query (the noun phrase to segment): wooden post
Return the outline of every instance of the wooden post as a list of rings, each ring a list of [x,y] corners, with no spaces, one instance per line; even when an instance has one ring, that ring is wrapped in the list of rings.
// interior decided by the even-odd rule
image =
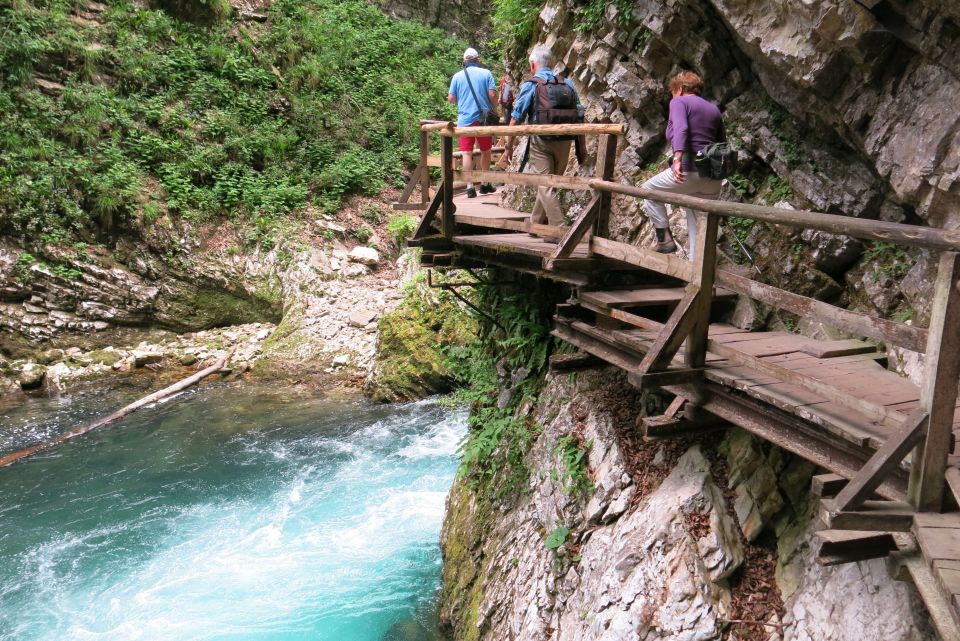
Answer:
[[[941,256],[934,291],[934,297],[928,333],[924,378],[921,390],[921,406],[929,415],[926,437],[915,450],[912,463],[909,491],[910,500],[919,511],[939,511],[942,506],[946,469],[950,446],[954,410],[958,392],[958,380],[960,373],[960,287],[960,253],[944,252]]]
[[[611,182],[614,174],[618,137],[614,134],[605,134],[600,137],[598,145],[597,162],[595,172],[598,179]],[[609,233],[609,222],[612,194],[608,192],[600,192],[598,215],[594,227],[594,235],[605,239]]]
[[[428,165],[429,147],[429,131],[420,130],[420,166],[424,169],[420,176],[421,203],[425,204],[429,203],[431,199],[430,194],[430,173]]]
[[[453,198],[453,181],[454,175],[453,140],[452,136],[444,135],[442,139],[441,160],[441,177],[443,194],[442,205],[442,217],[441,228],[443,236],[450,239],[453,235],[455,224]]]
[[[688,368],[702,368],[705,363],[706,351],[716,269],[717,248],[716,247],[719,217],[713,214],[706,213],[703,222],[703,228],[697,238],[696,257],[692,283],[700,289],[695,304],[695,323],[688,337],[685,359]]]

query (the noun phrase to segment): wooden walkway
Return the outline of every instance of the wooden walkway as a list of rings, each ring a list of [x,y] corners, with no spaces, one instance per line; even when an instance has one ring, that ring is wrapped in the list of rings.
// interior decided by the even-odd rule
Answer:
[[[446,269],[496,266],[555,280],[570,285],[571,298],[557,309],[552,334],[578,348],[583,355],[621,368],[635,386],[661,388],[677,396],[666,415],[643,419],[648,437],[663,438],[734,424],[817,464],[826,472],[815,478],[813,490],[821,496],[821,562],[840,563],[890,555],[891,570],[916,585],[944,640],[960,641],[960,452],[957,447],[960,417],[957,389],[960,371],[960,233],[833,216],[671,196],[611,182],[617,132],[612,125],[565,126],[600,135],[596,179],[455,170],[452,155],[453,128],[441,123],[424,123],[424,135],[436,130],[442,137],[440,185],[434,190],[419,167],[403,195],[401,209],[414,209],[406,201],[420,185],[423,219],[410,244],[423,247],[423,265]],[[838,308],[717,269],[715,249],[718,217],[732,215],[942,251],[930,329],[916,328]],[[646,197],[675,205],[688,205],[706,212],[694,263],[605,238],[611,193]],[[569,228],[530,224],[525,214],[501,207],[499,193],[470,199],[455,191],[453,179],[589,190],[593,198]],[[722,321],[739,295],[826,323],[861,338],[825,342],[787,332],[745,332]],[[925,378],[920,387],[888,370],[884,345],[897,345],[926,353]],[[423,168],[427,166],[426,137],[422,137]],[[531,126],[511,128],[523,133]]]

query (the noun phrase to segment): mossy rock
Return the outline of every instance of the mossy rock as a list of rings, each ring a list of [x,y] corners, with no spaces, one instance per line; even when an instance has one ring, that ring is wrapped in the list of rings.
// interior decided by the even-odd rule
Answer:
[[[217,327],[258,322],[279,322],[282,312],[279,300],[253,297],[246,297],[226,291],[209,288],[198,289],[184,286],[172,288],[162,302],[162,310],[158,310],[157,319],[161,324],[179,331],[193,331]]]
[[[96,350],[86,355],[93,364],[101,364],[107,366],[112,366],[122,359],[122,355],[116,351],[112,350]]]
[[[413,288],[397,309],[382,316],[378,323],[377,365],[366,386],[368,394],[376,401],[391,402],[410,400],[448,391],[455,373],[451,369],[451,363],[445,354],[448,348],[465,346],[476,340],[478,330],[475,321],[453,302],[434,300],[422,291]]]

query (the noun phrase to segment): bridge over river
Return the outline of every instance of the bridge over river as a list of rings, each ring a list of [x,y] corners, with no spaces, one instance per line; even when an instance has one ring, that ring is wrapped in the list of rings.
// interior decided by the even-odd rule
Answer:
[[[664,415],[643,419],[647,436],[663,438],[734,424],[814,463],[825,471],[813,479],[813,489],[820,497],[820,562],[834,564],[887,556],[893,576],[915,583],[944,641],[960,641],[960,460],[955,437],[960,428],[957,404],[960,357],[960,232],[674,195],[612,181],[617,144],[624,131],[622,125],[606,124],[470,127],[469,135],[598,135],[594,177],[546,176],[503,171],[463,171],[456,169],[453,139],[464,132],[451,123],[422,121],[420,162],[394,209],[423,213],[409,245],[423,247],[422,264],[437,269],[506,268],[569,284],[571,300],[557,307],[552,334],[580,349],[576,355],[556,357],[551,365],[561,369],[606,362],[625,371],[634,386],[664,389],[677,397]],[[926,249],[940,255],[929,327],[923,328],[855,312],[792,293],[716,267],[719,219],[731,216]],[[694,262],[607,238],[612,195],[646,198],[703,212]],[[497,195],[468,199],[454,187],[466,181],[581,190],[589,194],[589,203],[568,228],[531,224],[527,214],[500,207]],[[730,301],[738,295],[833,327],[859,339],[818,340],[782,331],[746,332],[721,321]],[[925,355],[923,381],[918,385],[886,369],[886,353],[876,346],[900,346]],[[433,135],[440,136],[440,155],[429,154]],[[439,184],[431,182],[431,167],[440,167]]]

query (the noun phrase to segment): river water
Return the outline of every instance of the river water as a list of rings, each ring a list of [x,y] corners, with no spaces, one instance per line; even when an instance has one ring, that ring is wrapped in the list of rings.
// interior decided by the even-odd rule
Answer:
[[[93,640],[423,641],[435,639],[435,602],[440,570],[438,539],[446,494],[456,471],[455,448],[465,429],[465,416],[428,401],[382,407],[354,397],[331,399],[254,387],[211,386],[199,389],[0,471],[0,641]],[[8,451],[115,409],[117,397],[92,396],[38,401],[0,412],[0,451]]]

